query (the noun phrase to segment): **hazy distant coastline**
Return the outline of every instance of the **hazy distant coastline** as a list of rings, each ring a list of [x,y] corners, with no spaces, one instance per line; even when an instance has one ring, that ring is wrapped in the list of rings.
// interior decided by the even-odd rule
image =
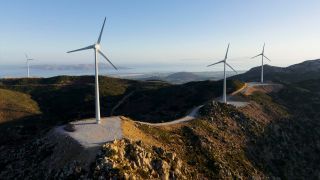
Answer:
[[[46,70],[93,70],[94,68],[94,64],[77,64],[73,65],[36,65],[30,66],[35,69]],[[112,67],[106,64],[100,63],[99,65],[99,69],[100,68],[112,69]],[[121,66],[117,68],[120,69],[133,69],[128,67],[123,67]]]

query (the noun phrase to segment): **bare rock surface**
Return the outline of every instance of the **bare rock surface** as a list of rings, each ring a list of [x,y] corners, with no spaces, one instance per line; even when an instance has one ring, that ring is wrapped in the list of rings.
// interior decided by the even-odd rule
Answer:
[[[177,157],[175,153],[167,151],[160,147],[152,146],[145,144],[141,141],[134,141],[127,139],[123,139],[121,140],[116,140],[111,143],[104,144],[99,155],[96,159],[96,162],[92,170],[94,179],[165,179],[186,179],[185,173],[188,173],[181,160]]]

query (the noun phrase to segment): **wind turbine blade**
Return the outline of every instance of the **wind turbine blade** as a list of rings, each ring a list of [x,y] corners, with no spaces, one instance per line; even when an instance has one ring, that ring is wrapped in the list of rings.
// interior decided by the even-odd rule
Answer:
[[[232,70],[238,74],[238,72],[227,63],[225,62],[228,67],[232,69]]]
[[[251,57],[251,59],[255,58],[262,55],[263,54],[259,54],[253,57]]]
[[[66,52],[68,53],[72,53],[73,52],[85,50],[89,49],[93,49],[94,47],[94,45],[92,45],[82,48],[70,51]]]
[[[265,42],[263,46],[262,54],[264,54],[265,44]]]
[[[29,59],[26,53],[25,54],[26,59]]]
[[[229,42],[228,45],[227,50],[225,55],[225,59],[227,59],[228,52],[230,44]]]
[[[106,17],[105,17],[102,28],[101,27],[101,31],[98,39],[97,44],[100,44],[101,39],[104,27],[106,19]]]
[[[263,55],[265,58],[271,62],[271,60],[264,55]]]
[[[208,65],[207,67],[211,66],[224,62],[224,60],[221,60],[221,61]]]
[[[113,64],[106,56],[102,51],[98,50],[98,51],[110,64],[117,70],[118,70],[116,66],[114,65]]]

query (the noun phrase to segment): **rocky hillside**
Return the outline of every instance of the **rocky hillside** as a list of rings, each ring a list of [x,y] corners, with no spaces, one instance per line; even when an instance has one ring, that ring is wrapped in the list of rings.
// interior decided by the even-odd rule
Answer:
[[[161,147],[157,146],[152,146],[145,144],[141,141],[133,141],[128,139],[116,140],[112,142],[104,144],[99,151],[89,149],[85,149],[75,142],[70,139],[66,139],[60,136],[58,137],[50,131],[46,136],[38,139],[27,144],[22,145],[19,150],[12,148],[7,149],[1,148],[0,161],[0,175],[1,179],[15,179],[13,178],[23,179],[108,179],[187,179],[192,170],[187,169],[182,160],[177,157],[176,153],[165,150]],[[98,154],[91,154],[94,152],[98,152]]]
[[[167,127],[152,127],[144,125],[136,124],[128,130],[126,134],[128,137],[141,139],[142,141],[151,144],[157,144],[169,151],[176,152],[177,156],[185,163],[187,168],[192,169],[196,172],[186,177],[196,179],[233,179],[237,178],[248,179],[254,178],[309,179],[318,179],[320,170],[318,164],[319,160],[317,152],[320,152],[319,140],[320,136],[319,132],[320,124],[318,120],[320,114],[318,80],[312,83],[308,82],[301,82],[283,88],[276,93],[265,94],[264,92],[254,92],[247,96],[242,97],[250,100],[250,105],[240,108],[236,108],[232,106],[218,103],[209,103],[201,109],[201,117],[188,123],[180,124]],[[138,133],[131,133],[129,131],[134,131]],[[314,94],[310,89],[316,91]]]
[[[103,145],[101,152],[97,158],[92,170],[94,179],[99,179],[103,178],[110,179],[114,178],[125,179],[187,179],[187,175],[190,174],[190,171],[186,169],[185,165],[183,165],[183,161],[177,157],[176,153],[167,151],[160,147],[146,145],[141,141],[132,141],[128,139],[121,139],[123,140],[116,141]]]

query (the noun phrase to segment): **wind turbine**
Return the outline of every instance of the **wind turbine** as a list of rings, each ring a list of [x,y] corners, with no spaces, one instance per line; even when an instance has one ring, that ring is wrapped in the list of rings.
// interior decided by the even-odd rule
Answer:
[[[226,57],[222,60],[218,62],[208,65],[207,67],[215,65],[220,63],[224,63],[224,76],[223,91],[223,102],[226,103],[227,103],[226,92],[226,65],[232,69],[233,71],[237,73],[237,71],[235,70],[226,62],[228,54],[229,47],[230,43],[229,42],[225,56]]]
[[[262,60],[261,71],[261,83],[265,82],[264,81],[263,74],[264,76],[263,70],[264,62],[264,58],[265,58],[270,61],[272,61],[264,55],[264,53],[265,43],[264,43],[262,51],[263,52],[259,54],[251,58],[251,59],[255,58],[259,56],[261,56]]]
[[[66,52],[69,53],[85,50],[92,49],[94,50],[95,64],[95,103],[96,117],[96,121],[98,125],[100,122],[100,106],[99,95],[99,91],[98,72],[98,60],[97,56],[98,52],[103,57],[117,70],[117,69],[112,63],[101,50],[100,43],[104,27],[106,19],[105,17],[104,20],[100,33],[100,34],[96,43],[92,45],[82,48]]]
[[[28,79],[30,76],[29,65],[29,61],[34,60],[30,58],[29,58],[27,54],[25,54],[27,67],[27,75]]]

